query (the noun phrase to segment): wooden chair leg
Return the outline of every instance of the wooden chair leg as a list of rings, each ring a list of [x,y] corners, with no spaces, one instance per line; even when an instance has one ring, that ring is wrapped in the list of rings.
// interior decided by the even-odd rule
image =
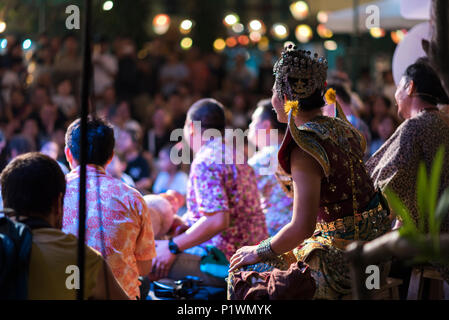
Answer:
[[[422,268],[413,268],[411,274],[407,297],[407,300],[416,300],[421,299],[422,291],[422,280],[423,272]]]

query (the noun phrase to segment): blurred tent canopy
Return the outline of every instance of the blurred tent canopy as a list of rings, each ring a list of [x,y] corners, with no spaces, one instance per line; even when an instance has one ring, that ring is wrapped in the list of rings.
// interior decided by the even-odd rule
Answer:
[[[380,27],[384,29],[399,29],[404,28],[409,29],[421,22],[429,19],[430,5],[430,0],[384,0],[361,4],[358,9],[359,14],[358,25],[358,30],[361,32],[367,32],[369,31],[366,25],[366,20],[371,13],[369,10],[367,14],[367,7],[374,5],[379,8]],[[341,10],[331,12],[326,26],[335,33],[351,33],[355,32],[354,27],[354,8],[348,8]]]

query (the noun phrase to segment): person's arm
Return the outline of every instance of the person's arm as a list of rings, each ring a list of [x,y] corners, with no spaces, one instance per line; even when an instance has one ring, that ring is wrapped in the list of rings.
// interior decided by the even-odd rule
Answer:
[[[199,219],[199,220],[183,233],[172,239],[178,246],[181,251],[183,251],[189,248],[202,244],[229,227],[229,211],[224,211],[222,212],[217,212],[211,215],[205,215]]]
[[[93,300],[129,300],[129,297],[120,285],[112,273],[110,268],[104,259],[102,259],[102,266],[99,271],[97,277],[96,285],[93,290],[92,294],[89,298]]]
[[[272,250],[276,253],[281,254],[290,251],[299,245],[306,239],[313,235],[315,229],[320,198],[321,182],[323,175],[323,170],[315,159],[305,152],[298,148],[294,148],[291,154],[291,171],[294,189],[294,200],[292,221],[285,226],[272,238],[271,243]]]
[[[291,154],[291,171],[293,180],[294,192],[294,197],[293,214],[291,222],[284,226],[270,241],[271,249],[278,255],[285,253],[293,249],[299,245],[306,239],[313,235],[315,228],[320,199],[321,181],[324,174],[317,161],[313,159],[310,155],[298,148],[294,148]],[[243,266],[257,263],[262,260],[257,253],[258,245],[242,247],[231,257],[229,273]]]

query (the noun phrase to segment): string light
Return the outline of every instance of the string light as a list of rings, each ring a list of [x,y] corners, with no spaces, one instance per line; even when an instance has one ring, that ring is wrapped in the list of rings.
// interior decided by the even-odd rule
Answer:
[[[275,23],[272,28],[272,33],[274,37],[280,40],[282,40],[288,37],[289,33],[288,28],[285,24],[279,23]]]
[[[112,9],[114,4],[113,1],[105,1],[103,4],[103,9],[104,11],[108,11]]]
[[[180,45],[182,49],[187,50],[191,48],[193,44],[193,40],[189,37],[186,37],[181,40]]]
[[[223,22],[226,26],[232,26],[237,23],[239,22],[239,18],[237,14],[232,13],[227,15],[226,15]]]
[[[169,30],[170,24],[170,18],[168,15],[164,14],[159,14],[155,16],[153,20],[153,29],[156,34],[160,35],[164,34]]]
[[[215,50],[219,52],[223,51],[226,47],[226,43],[224,39],[220,38],[218,38],[214,41],[213,45],[214,49]]]
[[[306,43],[310,41],[310,40],[313,36],[313,32],[310,26],[304,24],[296,26],[295,35],[298,41],[302,43]]]
[[[289,8],[293,17],[297,20],[301,20],[306,19],[309,13],[309,8],[306,2],[302,1],[297,1],[293,3],[292,3]]]

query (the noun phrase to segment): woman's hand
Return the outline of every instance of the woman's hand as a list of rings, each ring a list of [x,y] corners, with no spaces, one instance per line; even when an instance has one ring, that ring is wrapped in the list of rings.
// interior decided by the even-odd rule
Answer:
[[[231,257],[230,262],[229,272],[231,272],[241,267],[257,263],[261,261],[260,257],[257,254],[257,246],[247,246],[239,249],[238,249],[236,253]]]

